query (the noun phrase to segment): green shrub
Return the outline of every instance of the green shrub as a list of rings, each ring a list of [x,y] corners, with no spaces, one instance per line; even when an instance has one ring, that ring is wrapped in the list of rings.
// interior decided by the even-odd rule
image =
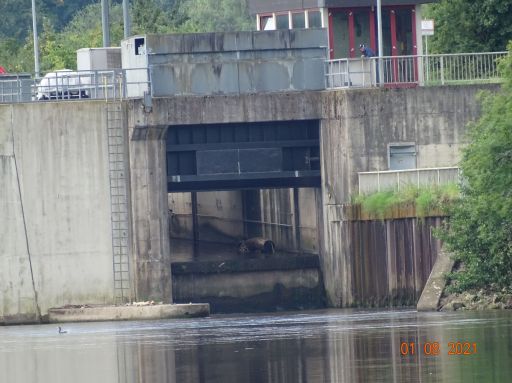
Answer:
[[[360,204],[365,213],[377,216],[378,218],[383,219],[393,208],[409,204],[416,206],[416,211],[419,217],[423,217],[427,215],[434,209],[446,209],[451,202],[459,198],[459,188],[457,184],[451,183],[439,186],[424,186],[420,187],[409,185],[403,188],[399,191],[393,190],[387,190],[365,195],[357,195],[352,199],[353,203]]]
[[[470,143],[464,151],[461,166],[465,182],[462,188],[462,197],[449,208],[450,225],[441,232],[441,237],[455,256],[464,266],[461,270],[451,275],[454,289],[460,291],[472,288],[485,288],[492,284],[500,288],[509,288],[512,284],[512,58],[509,54],[500,64],[500,68],[506,80],[500,92],[494,95],[483,95],[483,115],[470,129]],[[509,43],[509,52],[512,48]]]

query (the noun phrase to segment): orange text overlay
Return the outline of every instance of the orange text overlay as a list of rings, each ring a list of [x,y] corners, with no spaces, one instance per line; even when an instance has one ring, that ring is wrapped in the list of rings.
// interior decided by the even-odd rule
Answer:
[[[473,355],[477,354],[477,344],[469,342],[462,341],[442,343],[433,341],[434,342],[401,342],[400,347],[400,354],[405,357],[408,356],[413,356],[419,354],[430,356],[442,355]]]

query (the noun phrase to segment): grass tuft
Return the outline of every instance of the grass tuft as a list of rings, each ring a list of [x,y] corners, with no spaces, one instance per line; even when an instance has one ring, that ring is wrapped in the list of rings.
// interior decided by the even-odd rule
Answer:
[[[357,195],[352,199],[353,203],[361,205],[364,212],[368,214],[374,215],[382,219],[394,208],[408,204],[414,204],[416,207],[416,212],[419,217],[423,217],[433,210],[438,209],[445,210],[449,204],[460,197],[459,185],[452,183],[443,185],[437,186],[421,186],[423,187],[409,186],[403,188],[399,191],[395,190],[387,190],[365,195]]]

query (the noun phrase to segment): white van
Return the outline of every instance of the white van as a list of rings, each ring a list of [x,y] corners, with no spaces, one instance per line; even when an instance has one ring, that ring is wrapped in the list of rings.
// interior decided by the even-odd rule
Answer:
[[[90,74],[86,73],[80,73],[67,69],[63,69],[53,72],[47,73],[41,80],[37,86],[37,100],[70,99],[89,98],[89,92],[91,80]]]

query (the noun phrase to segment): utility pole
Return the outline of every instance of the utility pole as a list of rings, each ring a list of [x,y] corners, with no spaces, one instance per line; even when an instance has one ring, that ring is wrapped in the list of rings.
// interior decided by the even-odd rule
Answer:
[[[32,0],[32,8],[33,30],[33,37],[34,53],[34,57],[35,75],[36,79],[40,78],[39,52],[38,36],[37,27],[36,9],[35,4],[35,0]]]
[[[380,86],[382,84],[383,76],[382,63],[383,51],[383,47],[382,24],[382,11],[381,0],[377,0],[377,26],[378,32],[377,30],[378,36],[378,77],[379,75],[378,82]]]
[[[101,0],[102,20],[103,43],[103,47],[109,47],[110,45],[109,23],[109,1],[107,0]]]
[[[123,0],[123,15],[124,35],[124,39],[128,38],[131,34],[130,16],[129,13],[129,0]]]

